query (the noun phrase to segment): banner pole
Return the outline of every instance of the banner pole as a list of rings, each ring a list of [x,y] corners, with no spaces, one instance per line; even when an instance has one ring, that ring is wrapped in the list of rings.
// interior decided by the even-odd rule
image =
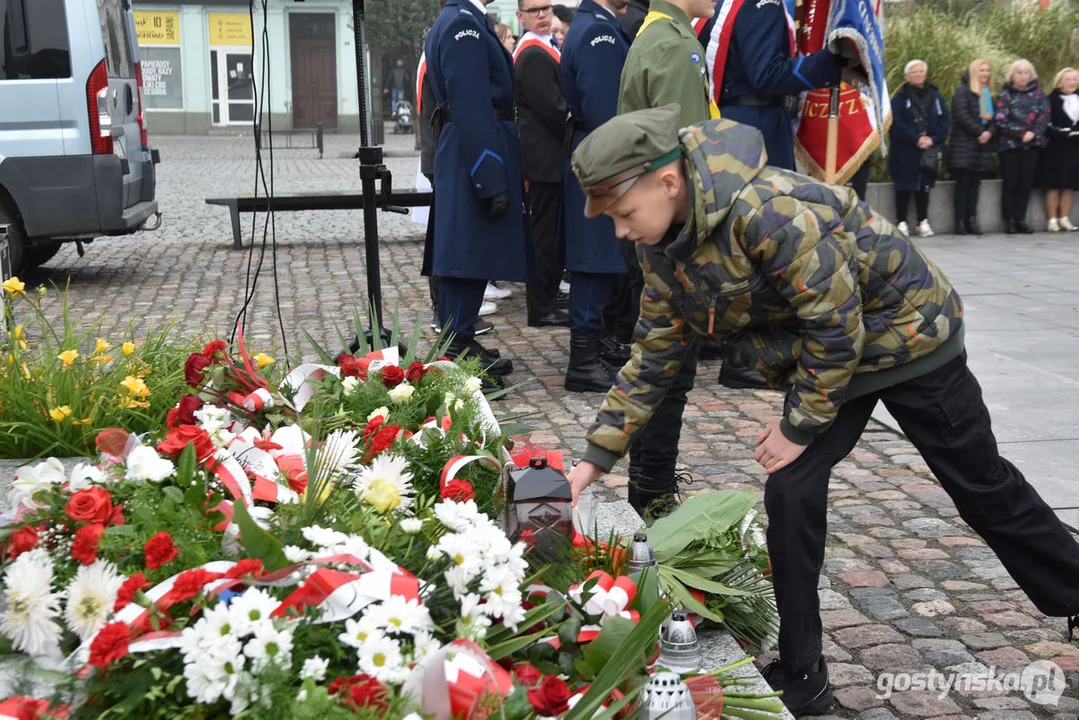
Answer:
[[[840,86],[830,88],[830,96],[827,135],[826,154],[825,183],[835,184],[837,173],[838,138],[839,130]]]

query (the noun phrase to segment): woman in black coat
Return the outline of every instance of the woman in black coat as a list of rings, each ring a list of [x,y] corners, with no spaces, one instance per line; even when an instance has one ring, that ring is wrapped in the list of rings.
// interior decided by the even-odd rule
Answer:
[[[937,88],[926,81],[927,65],[923,60],[911,60],[905,67],[906,81],[892,98],[892,113],[893,121],[890,132],[889,168],[896,192],[897,228],[906,235],[910,234],[907,222],[907,213],[911,196],[915,198],[918,223],[916,232],[925,238],[934,234],[928,222],[929,189],[935,186],[936,173],[922,168],[923,151],[933,148],[942,148],[948,136],[949,121],[946,106]]]
[[[954,197],[955,235],[981,234],[977,218],[979,188],[983,174],[994,167],[994,106],[992,94],[990,63],[982,59],[976,59],[962,75],[962,84],[956,91],[952,100],[951,168],[956,182]]]
[[[1060,71],[1054,81],[1055,88],[1048,96],[1050,115],[1048,130],[1048,146],[1040,152],[1036,184],[1045,191],[1045,204],[1049,232],[1073,231],[1077,229],[1069,219],[1075,189],[1079,189],[1079,95],[1076,91],[1079,86],[1079,71],[1069,67]]]

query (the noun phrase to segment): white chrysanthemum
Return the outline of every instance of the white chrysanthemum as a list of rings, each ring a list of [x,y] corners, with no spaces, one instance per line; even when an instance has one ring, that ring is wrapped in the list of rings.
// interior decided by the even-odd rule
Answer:
[[[388,394],[392,403],[398,405],[407,403],[411,398],[415,392],[415,387],[406,382],[404,382],[389,390]]]
[[[408,674],[408,669],[403,660],[400,645],[394,640],[385,636],[371,638],[365,642],[358,651],[360,671],[374,677],[383,683],[394,684],[404,682]]]
[[[354,484],[354,489],[368,503],[383,513],[395,510],[403,510],[411,506],[412,476],[407,469],[407,459],[399,455],[383,454],[375,458],[371,466],[362,468]]]
[[[258,588],[249,588],[242,594],[233,598],[229,606],[234,633],[239,637],[243,637],[250,633],[259,623],[270,618],[280,603],[267,592]]]
[[[448,557],[453,565],[478,570],[482,565],[482,554],[469,536],[463,533],[448,533],[438,540],[436,547]]]
[[[349,536],[341,532],[317,526],[311,526],[302,529],[302,536],[313,545],[321,549],[331,547],[342,544],[348,541]]]
[[[357,447],[360,439],[359,435],[353,431],[338,430],[331,433],[326,438],[316,455],[316,470],[315,477],[319,480],[336,480],[346,475],[356,464],[359,454]]]
[[[342,381],[343,393],[346,397],[351,396],[356,392],[360,385],[360,381],[357,377],[349,376]]]
[[[467,379],[463,384],[464,390],[471,395],[481,390],[482,384],[480,378],[472,376]]]
[[[462,531],[472,527],[480,516],[480,512],[474,500],[463,502],[456,502],[447,500],[434,505],[434,512],[439,521],[448,528],[455,531]]]
[[[328,668],[329,661],[319,656],[316,656],[305,660],[300,672],[300,680],[312,679],[316,682],[321,682],[325,679]]]
[[[277,630],[272,621],[264,621],[255,626],[253,636],[244,647],[243,653],[251,659],[252,669],[257,673],[261,672],[268,666],[272,664],[287,670],[291,665],[293,642],[293,633],[290,629]]]
[[[413,637],[413,648],[412,663],[418,663],[431,655],[440,649],[441,645],[437,639],[430,633],[421,631],[416,633]]]
[[[456,628],[456,637],[477,641],[481,641],[486,638],[487,629],[491,626],[492,622],[490,618],[484,615],[480,615],[470,618],[466,618],[462,617],[457,623]]]
[[[217,603],[203,611],[199,620],[192,627],[184,629],[183,634],[185,645],[190,644],[193,650],[202,649],[214,646],[220,639],[234,634],[233,618],[231,608],[224,603]]]
[[[443,575],[447,584],[458,598],[461,594],[468,593],[469,585],[481,572],[481,567],[478,565],[463,565],[450,567]]]
[[[21,505],[33,509],[37,509],[42,506],[33,500],[33,495],[37,492],[65,482],[67,478],[64,468],[61,462],[55,458],[50,458],[33,466],[27,465],[18,469],[12,482],[9,494],[9,502],[12,508],[17,508]]]
[[[357,535],[351,535],[340,543],[325,547],[322,552],[326,555],[352,555],[361,560],[367,561],[371,550],[369,546],[361,536]],[[391,571],[395,571],[399,568],[395,564]]]
[[[162,458],[152,447],[140,446],[132,450],[126,461],[127,473],[127,478],[131,480],[144,481],[159,483],[175,474],[175,467],[171,461],[166,458]]]
[[[385,636],[380,628],[369,620],[366,615],[362,615],[358,621],[350,618],[346,620],[345,629],[338,637],[341,642],[352,647],[359,648],[369,641],[376,638]]]
[[[0,620],[0,632],[10,639],[16,648],[32,656],[38,656],[57,653],[62,629],[55,620],[60,613],[60,594],[52,592],[53,562],[45,550],[39,548],[19,555],[6,569],[4,579],[4,608]]]
[[[419,533],[422,529],[423,525],[423,521],[418,518],[405,518],[400,523],[400,527],[403,532],[410,535]]]
[[[240,641],[232,635],[219,640],[214,646],[193,654],[185,654],[185,664],[184,673],[188,695],[196,701],[205,704],[211,704],[223,697],[234,695],[235,689],[245,674],[243,671],[247,660],[243,654]]]
[[[99,559],[89,566],[81,565],[66,592],[67,598],[65,618],[69,627],[84,641],[91,637],[106,624],[115,603],[118,592],[125,579],[111,563]]]
[[[69,490],[73,493],[81,490],[88,489],[94,484],[102,484],[106,482],[106,474],[94,465],[84,463],[80,463],[74,466],[70,475],[69,486]]]
[[[284,545],[283,550],[286,559],[291,563],[301,563],[314,557],[314,553],[294,545]]]
[[[426,631],[434,629],[428,608],[424,606],[416,599],[406,600],[402,596],[391,595],[387,600],[369,607],[364,614],[377,626],[383,628],[389,633],[404,633],[413,634],[421,630]]]

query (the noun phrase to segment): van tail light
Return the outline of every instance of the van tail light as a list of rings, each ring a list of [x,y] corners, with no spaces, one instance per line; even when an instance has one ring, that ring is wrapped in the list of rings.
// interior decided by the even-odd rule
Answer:
[[[140,131],[141,146],[145,149],[149,147],[148,133],[145,121],[143,103],[143,75],[140,62],[135,65],[135,74],[137,82],[138,94],[138,114],[137,118]]]
[[[111,114],[108,101],[108,76],[104,59],[94,69],[90,75],[87,84],[87,98],[92,154],[101,155],[114,154],[114,141],[112,135],[112,125]]]

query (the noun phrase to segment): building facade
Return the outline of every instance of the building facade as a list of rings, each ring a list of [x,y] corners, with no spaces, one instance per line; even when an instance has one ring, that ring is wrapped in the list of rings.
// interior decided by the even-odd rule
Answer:
[[[265,81],[264,113],[270,113],[274,131],[316,128],[320,123],[325,129],[358,133],[359,123],[357,80],[350,0],[306,0],[300,3],[283,0],[270,0],[265,15],[258,1],[253,20],[243,0],[207,0],[173,3],[136,0],[133,5],[142,61],[144,103],[149,132],[163,134],[207,134],[216,130],[250,128],[256,112],[256,91]],[[269,53],[263,53],[263,28],[267,33]]]

